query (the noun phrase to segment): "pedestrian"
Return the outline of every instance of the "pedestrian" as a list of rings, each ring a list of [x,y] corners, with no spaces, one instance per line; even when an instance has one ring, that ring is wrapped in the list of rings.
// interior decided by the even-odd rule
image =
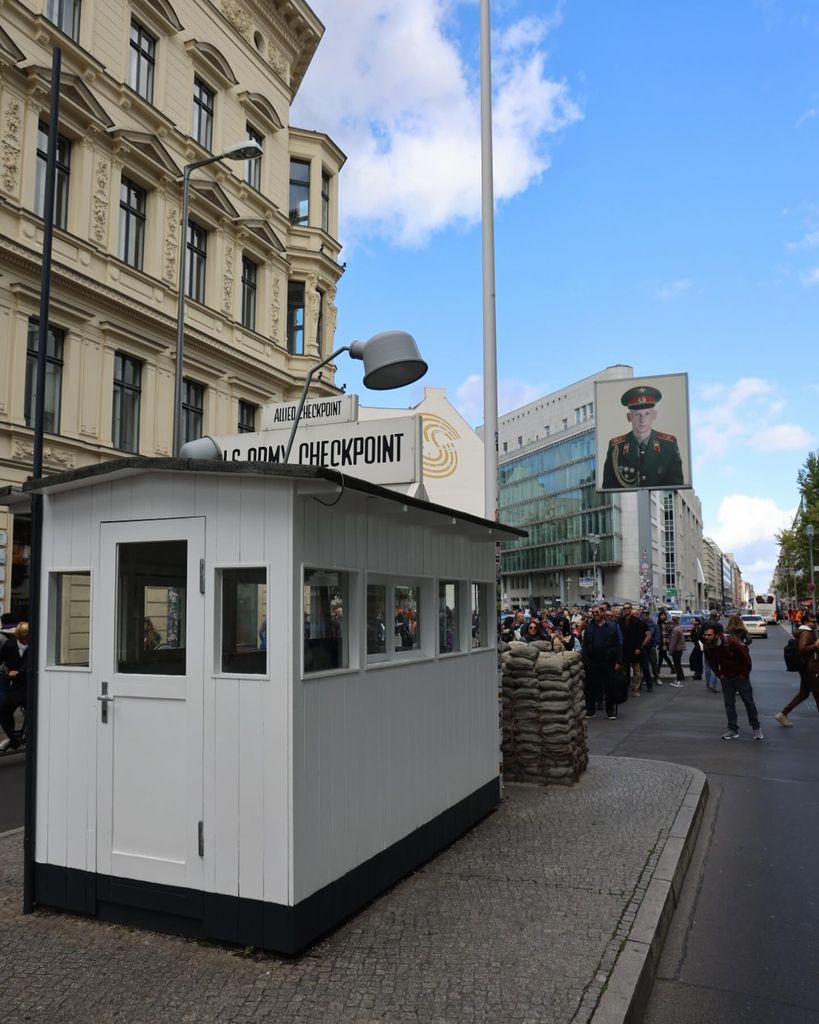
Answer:
[[[819,711],[819,632],[815,613],[809,612],[796,632],[797,648],[801,662],[799,670],[800,684],[799,691],[785,707],[773,717],[783,726],[789,729],[794,724],[788,716],[793,709],[812,695]]]
[[[641,657],[644,643],[648,631],[642,619],[634,611],[631,602],[625,602],[622,607],[622,615],[619,623],[623,639],[623,658],[624,666],[627,677],[630,681],[630,691],[632,696],[639,697],[642,683],[641,674]],[[647,681],[648,688],[651,689],[651,677]]]
[[[673,665],[676,678],[670,682],[670,686],[680,687],[684,686],[684,681],[685,677],[682,665],[682,659],[686,643],[686,641],[683,628],[678,621],[672,625],[668,640],[668,651],[673,661]]]
[[[646,628],[646,635],[643,642],[641,654],[641,666],[642,674],[649,692],[653,691],[653,684],[663,685],[659,677],[657,652],[659,641],[659,629],[656,622],[652,619],[646,607],[641,612],[641,617]]]
[[[674,672],[674,666],[669,655],[668,646],[673,627],[673,623],[670,619],[666,610],[662,609],[658,612],[657,621],[659,632],[658,663],[658,669],[661,671],[664,663]]]
[[[703,627],[701,618],[697,616],[693,616],[692,623],[692,627],[689,635],[689,639],[693,646],[689,656],[689,666],[692,672],[692,680],[702,680],[703,676],[703,664],[704,660],[702,639]]]
[[[725,632],[733,636],[749,647],[752,641],[739,615],[730,615],[726,623]]]
[[[522,642],[531,643],[544,639],[541,630],[541,625],[537,618],[532,617],[529,621],[525,629],[521,633],[519,638]]]
[[[622,642],[618,635],[618,631],[614,624],[606,619],[605,610],[601,604],[595,604],[592,608],[592,619],[587,624],[582,637],[582,653],[585,676],[585,693],[587,718],[593,718],[599,701],[604,700],[607,718],[614,721],[618,716],[614,690],[614,673],[622,668]]]
[[[754,740],[762,740],[763,736],[750,679],[752,664],[748,648],[733,636],[723,633],[719,624],[709,621],[705,627],[703,637],[705,656],[722,684],[723,699],[727,717],[727,730],[722,736],[722,740],[731,740],[739,738],[736,704],[737,693],[744,703]]]
[[[7,691],[0,700],[0,726],[6,735],[6,739],[0,742],[0,752],[10,749],[15,751],[21,744],[21,740],[16,731],[14,716],[17,709],[26,707],[27,699],[27,666],[29,642],[29,623],[21,622],[15,628],[13,637],[6,640],[0,648],[0,665],[4,665],[9,686]]]

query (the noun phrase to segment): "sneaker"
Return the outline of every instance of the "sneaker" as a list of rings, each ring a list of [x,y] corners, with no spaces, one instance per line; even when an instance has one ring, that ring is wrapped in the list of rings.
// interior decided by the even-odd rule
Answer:
[[[793,722],[783,712],[779,712],[774,716],[775,720],[779,722],[783,727],[789,728],[793,727]]]
[[[616,711],[613,713],[608,714],[608,720],[617,720],[618,716]]]
[[[719,687],[714,685],[713,685],[708,684],[707,689],[711,692],[716,693],[720,693],[721,691]]]
[[[680,688],[684,686],[684,682],[676,681],[677,680],[670,682],[670,685],[674,687]]]
[[[586,716],[587,720],[595,717],[596,713],[595,711],[588,712],[587,710]]]
[[[0,743],[0,752],[6,751],[11,745],[11,740],[7,738]]]
[[[739,738],[739,732],[735,730],[729,730],[720,737],[724,740],[734,740]]]
[[[764,739],[763,733],[761,729],[762,728],[758,728],[753,731],[753,740],[757,740],[760,741]]]
[[[658,686],[662,686],[663,684],[663,680],[658,677],[656,680],[656,685]]]

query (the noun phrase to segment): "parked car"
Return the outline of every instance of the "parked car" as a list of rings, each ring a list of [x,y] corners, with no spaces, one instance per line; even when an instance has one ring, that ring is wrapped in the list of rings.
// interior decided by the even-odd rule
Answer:
[[[761,615],[755,614],[745,614],[740,616],[743,625],[750,637],[757,637],[768,638],[768,628],[766,620]]]

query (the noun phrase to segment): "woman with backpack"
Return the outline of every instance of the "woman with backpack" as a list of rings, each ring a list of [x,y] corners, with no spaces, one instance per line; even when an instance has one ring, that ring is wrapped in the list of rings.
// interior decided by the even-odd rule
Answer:
[[[791,711],[810,696],[813,696],[819,711],[819,632],[815,613],[811,611],[805,616],[796,633],[797,647],[801,662],[799,670],[800,688],[798,692],[786,706],[773,717],[784,727],[789,728],[794,724],[788,716]]]

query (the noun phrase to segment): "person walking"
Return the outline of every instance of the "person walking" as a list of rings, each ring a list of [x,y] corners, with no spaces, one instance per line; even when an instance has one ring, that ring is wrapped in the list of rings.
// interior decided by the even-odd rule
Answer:
[[[727,718],[727,730],[722,736],[723,740],[739,739],[736,705],[736,697],[738,693],[745,706],[749,722],[753,732],[753,739],[762,741],[763,737],[750,679],[752,664],[748,648],[733,636],[723,633],[719,624],[709,621],[705,626],[703,637],[705,656],[721,682],[723,697]]]
[[[819,711],[819,632],[816,615],[811,610],[796,631],[797,647],[801,662],[799,670],[800,686],[799,691],[785,707],[773,717],[783,726],[790,729],[794,724],[789,717],[790,712],[809,697],[813,696]]]
[[[623,658],[626,674],[630,681],[630,691],[632,696],[639,697],[642,683],[641,674],[641,660],[644,643],[648,634],[647,628],[643,620],[635,613],[631,602],[625,602],[622,607],[622,615],[620,619],[620,626],[623,638]],[[647,678],[647,689],[651,691],[652,685],[650,674]]]
[[[613,676],[615,671],[621,668],[623,659],[622,644],[617,627],[611,622],[607,620],[605,610],[601,604],[595,604],[592,609],[592,619],[587,624],[582,636],[582,654],[585,677],[584,683],[587,718],[594,718],[599,700],[604,700],[607,717],[611,720],[617,719],[618,715],[613,688]]]
[[[658,683],[660,683],[659,674],[663,667],[664,662],[674,672],[674,665],[669,656],[668,645],[673,627],[673,623],[669,618],[668,613],[662,608],[658,613],[657,622],[659,633],[658,660]]]
[[[17,708],[25,708],[27,701],[27,667],[29,640],[29,626],[27,622],[21,622],[16,626],[13,637],[6,640],[0,648],[0,664],[4,665],[9,684],[8,689],[0,701],[0,725],[7,738],[0,743],[0,752],[17,749],[21,743],[20,737],[16,734],[14,715]]]
[[[676,687],[683,687],[685,677],[682,665],[682,659],[686,643],[683,627],[677,622],[673,626],[669,635],[668,642],[668,650],[673,660],[673,666],[676,677],[669,685]]]
[[[692,680],[702,680],[703,676],[703,663],[704,659],[703,652],[702,636],[703,630],[702,621],[700,617],[694,616],[692,622],[692,628],[689,635],[689,639],[693,645],[689,658],[689,666],[692,672]]]
[[[641,651],[641,666],[642,674],[647,690],[651,693],[654,684],[661,685],[658,672],[657,655],[657,650],[659,642],[659,630],[656,623],[651,617],[647,608],[642,608],[640,616],[645,628],[645,634]]]
[[[739,615],[734,614],[729,617],[726,623],[725,632],[733,636],[749,647],[752,641]]]

